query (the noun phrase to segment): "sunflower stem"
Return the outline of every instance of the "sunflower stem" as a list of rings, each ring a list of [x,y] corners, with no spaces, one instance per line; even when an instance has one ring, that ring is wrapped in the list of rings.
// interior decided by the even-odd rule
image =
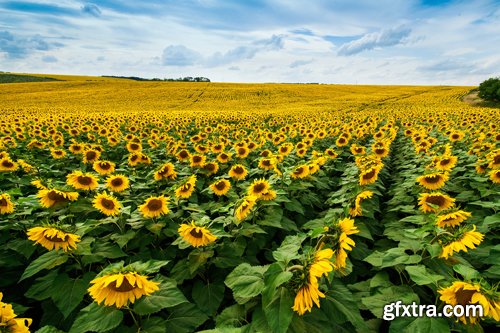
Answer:
[[[291,271],[289,272],[296,270],[303,270],[304,268],[304,266],[300,265],[292,265],[294,266],[289,266],[291,267],[287,268],[287,271]]]
[[[141,327],[140,326],[137,319],[135,317],[131,309],[129,308],[128,307],[129,314],[130,314],[133,321],[136,327],[140,330]]]

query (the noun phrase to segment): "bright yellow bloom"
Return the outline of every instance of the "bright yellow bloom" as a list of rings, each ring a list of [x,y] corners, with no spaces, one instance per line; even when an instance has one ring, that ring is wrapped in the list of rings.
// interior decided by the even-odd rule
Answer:
[[[98,186],[98,178],[90,173],[84,173],[80,171],[74,171],[66,176],[67,180],[67,184],[75,188],[76,189],[90,191],[95,190]]]
[[[320,250],[316,252],[312,263],[309,268],[309,274],[319,279],[322,275],[326,275],[334,269],[334,264],[330,260],[334,253],[332,249],[328,248],[326,249]]]
[[[291,174],[291,178],[294,179],[302,179],[308,176],[309,174],[309,166],[307,165],[302,165],[295,167]]]
[[[129,188],[129,180],[126,176],[119,174],[111,176],[109,176],[106,180],[106,186],[110,191],[115,192],[121,192]]]
[[[245,219],[250,213],[253,207],[255,206],[257,199],[255,196],[245,196],[235,210],[235,216],[238,221],[241,221]]]
[[[316,277],[309,275],[309,279],[308,283],[305,283],[302,287],[298,289],[294,302],[292,309],[300,315],[302,315],[306,312],[311,312],[312,307],[314,302],[318,308],[320,307],[319,298],[323,298],[326,296],[321,292],[319,290],[318,283]]]
[[[92,285],[88,290],[91,297],[99,304],[104,303],[105,306],[116,306],[117,308],[121,308],[129,303],[133,303],[138,299],[145,295],[148,296],[159,290],[159,282],[150,281],[147,277],[134,272],[128,272],[126,273],[120,273],[104,275],[104,276],[96,278],[90,282]]]
[[[500,169],[494,169],[496,170],[491,170],[489,173],[489,178],[492,182],[496,184],[500,184]]]
[[[158,181],[162,179],[166,179],[173,180],[177,177],[177,173],[173,164],[171,163],[167,163],[165,164],[164,164],[156,171],[154,175],[154,179]]]
[[[62,249],[64,252],[68,252],[69,250],[76,249],[77,247],[76,243],[80,242],[80,236],[74,234],[68,233],[56,228],[50,227],[34,227],[27,230],[28,239],[33,241],[37,244],[39,244],[49,250],[55,249],[56,250]]]
[[[422,186],[427,189],[431,190],[435,190],[439,189],[445,185],[445,183],[449,178],[448,174],[446,173],[430,173],[432,174],[428,174],[417,177],[416,181]]]
[[[434,192],[430,193],[424,193],[420,194],[419,203],[421,210],[425,213],[433,212],[437,212],[448,209],[454,206],[455,199],[450,197],[447,195],[440,192]],[[435,205],[436,208],[433,207],[429,204]]]
[[[12,172],[17,170],[19,166],[16,162],[12,161],[8,156],[0,159],[0,172]]]
[[[175,194],[177,198],[187,199],[191,196],[194,191],[196,183],[196,175],[191,175],[188,179],[187,181],[186,181],[175,190]]]
[[[362,216],[362,209],[361,205],[362,201],[373,196],[373,192],[369,191],[363,191],[356,196],[355,203],[355,207],[351,208],[350,207],[349,214],[353,217]]]
[[[231,183],[228,180],[224,179],[220,179],[209,186],[209,187],[217,196],[221,196],[227,194],[227,193],[231,187]]]
[[[143,216],[147,218],[153,218],[158,217],[165,214],[168,214],[170,211],[168,207],[168,203],[170,198],[160,195],[161,196],[154,197],[152,196],[146,199],[145,203],[139,206],[139,209]]]
[[[447,260],[449,256],[453,256],[453,253],[462,251],[467,252],[467,248],[473,249],[483,241],[484,235],[480,233],[475,231],[477,226],[473,225],[472,231],[466,231],[461,234],[460,237],[455,239],[450,242],[445,243],[441,243],[442,247],[442,254],[439,256]]]
[[[230,176],[235,180],[241,180],[245,178],[247,176],[248,172],[246,168],[242,165],[241,164],[237,164],[233,166],[232,167],[229,172],[229,176]]]
[[[0,214],[10,214],[10,213],[14,212],[14,205],[11,200],[10,195],[6,193],[2,193],[4,194],[0,194]]]
[[[115,170],[115,165],[116,164],[110,161],[97,161],[93,163],[93,169],[101,175],[105,175],[113,173]]]
[[[338,222],[338,226],[341,232],[338,238],[336,248],[334,252],[335,258],[335,269],[342,269],[346,267],[347,251],[352,251],[352,247],[355,247],[355,242],[348,236],[354,234],[359,233],[359,229],[354,226],[354,220],[352,219],[346,218]]]
[[[181,224],[179,228],[178,227],[178,232],[183,239],[190,244],[195,247],[205,246],[210,244],[214,242],[218,238],[212,234],[211,231],[204,227],[196,226],[193,220],[190,224]]]
[[[447,227],[452,227],[456,226],[460,224],[468,218],[472,214],[469,212],[467,212],[460,210],[457,211],[451,212],[441,215],[440,214],[437,218],[436,225],[442,228]]]
[[[2,302],[3,295],[0,291],[0,331],[8,333],[29,333],[29,327],[32,323],[32,319],[26,318],[16,318],[17,316],[14,311],[11,304],[6,303]]]
[[[115,196],[109,195],[105,192],[102,193],[98,194],[94,197],[93,202],[94,207],[107,216],[114,216],[118,215],[122,206]]]
[[[248,195],[253,196],[260,198],[263,194],[267,192],[271,189],[270,185],[268,181],[264,179],[257,179],[248,187],[247,191]]]
[[[48,208],[70,201],[76,201],[80,195],[76,192],[65,192],[55,189],[50,189],[46,188],[41,190],[36,194],[39,199],[40,203],[43,207]]]

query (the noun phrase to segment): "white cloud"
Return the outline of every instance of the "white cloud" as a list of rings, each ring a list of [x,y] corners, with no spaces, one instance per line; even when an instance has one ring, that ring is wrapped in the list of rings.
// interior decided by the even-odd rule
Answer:
[[[411,29],[407,27],[401,26],[399,27],[382,30],[378,32],[366,34],[360,38],[344,44],[338,49],[338,54],[345,56],[353,55],[361,52],[378,48],[393,46],[399,44],[405,43],[405,39],[410,35]]]

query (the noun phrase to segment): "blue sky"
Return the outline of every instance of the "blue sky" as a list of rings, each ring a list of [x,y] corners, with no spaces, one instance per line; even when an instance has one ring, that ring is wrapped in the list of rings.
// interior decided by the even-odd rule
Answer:
[[[0,71],[46,73],[156,77],[207,76],[213,81],[240,82],[299,82],[389,84],[430,84],[477,85],[486,78],[500,75],[500,0],[449,0],[445,1],[429,0],[311,0],[307,1],[289,0],[152,0],[134,1],[130,0],[76,1],[71,0],[19,1],[0,0]]]

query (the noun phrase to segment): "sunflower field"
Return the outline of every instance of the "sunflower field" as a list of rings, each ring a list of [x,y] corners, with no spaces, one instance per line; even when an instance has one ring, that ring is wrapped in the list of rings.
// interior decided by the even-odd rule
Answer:
[[[466,105],[461,99],[472,87],[441,87],[137,82],[123,79],[48,75],[58,81],[1,84],[0,97],[0,332],[80,333],[87,332],[138,332],[161,333],[202,332],[479,332],[496,330],[500,323],[500,141],[498,109]],[[438,306],[480,304],[484,310],[483,317],[402,317],[387,321],[383,317],[384,306],[397,301]]]

